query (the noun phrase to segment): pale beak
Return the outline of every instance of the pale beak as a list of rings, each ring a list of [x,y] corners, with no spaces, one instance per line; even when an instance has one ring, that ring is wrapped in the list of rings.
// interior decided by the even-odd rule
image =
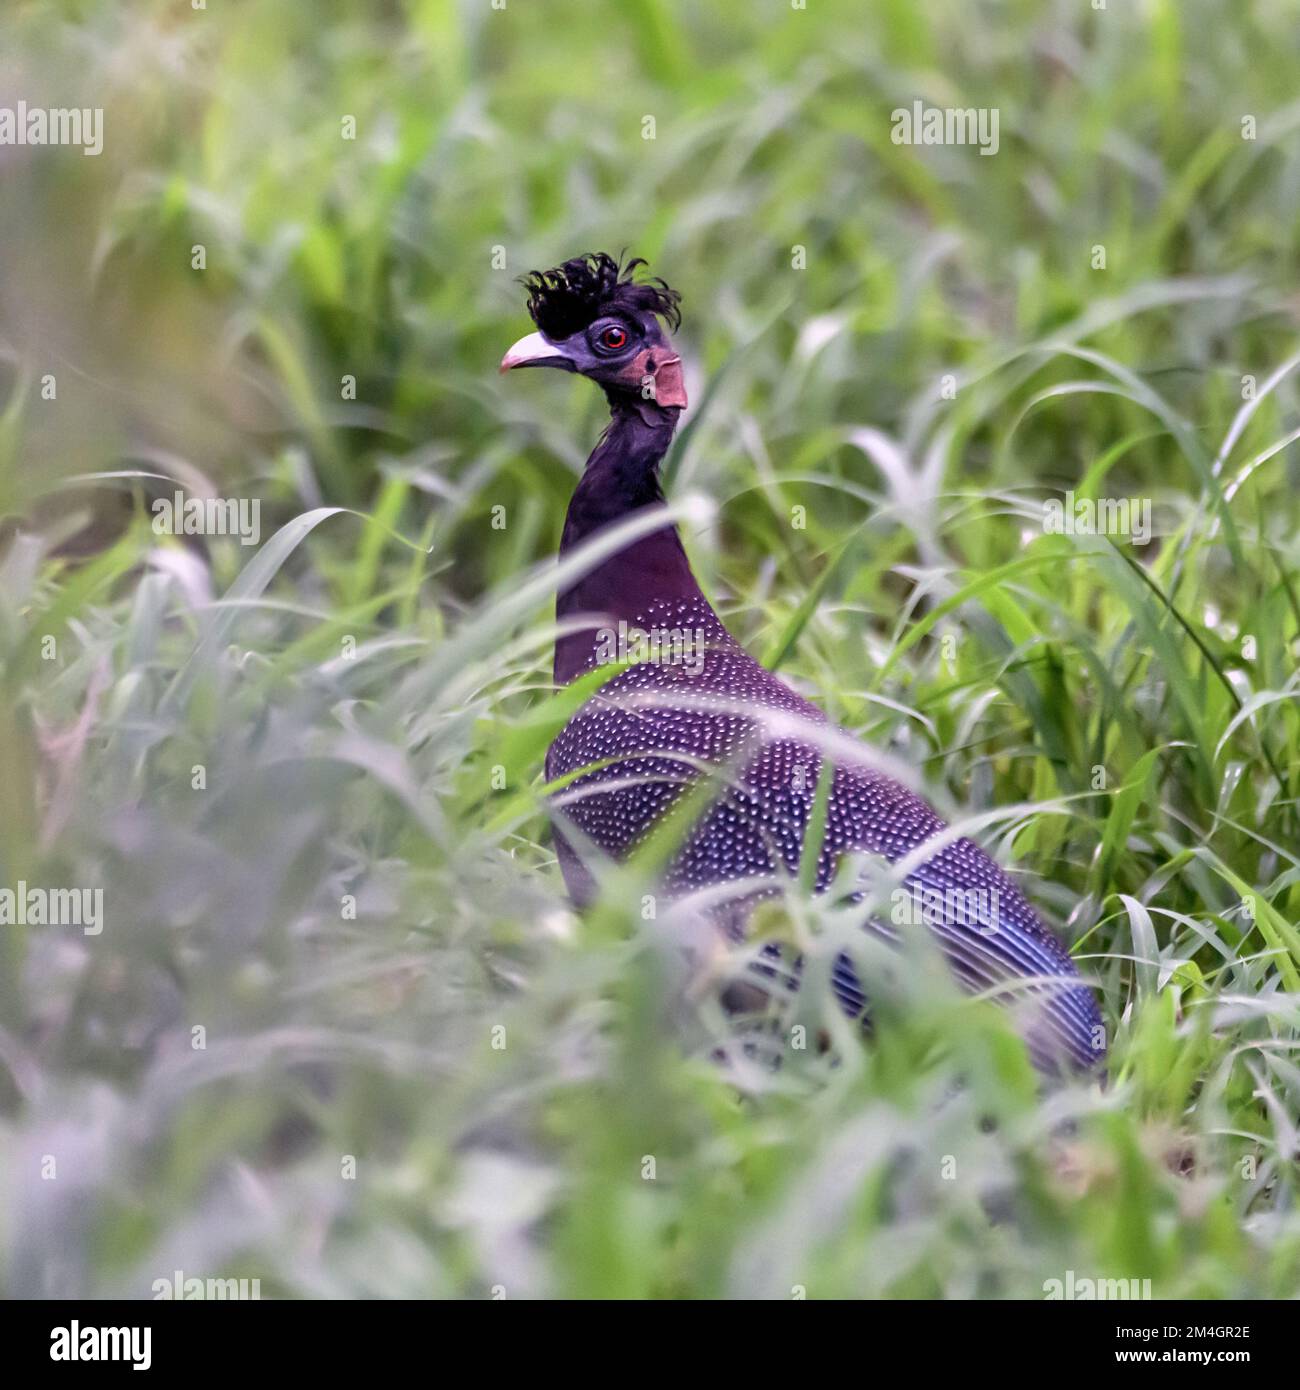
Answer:
[[[574,371],[574,364],[559,348],[549,341],[538,331],[521,339],[513,345],[502,359],[499,371],[504,373],[514,368],[529,366],[551,366]]]

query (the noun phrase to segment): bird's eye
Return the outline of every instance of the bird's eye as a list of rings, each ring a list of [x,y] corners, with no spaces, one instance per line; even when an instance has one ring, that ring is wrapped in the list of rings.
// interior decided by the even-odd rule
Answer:
[[[627,331],[622,327],[614,325],[606,328],[599,334],[599,344],[606,349],[617,351],[626,346],[628,339]]]

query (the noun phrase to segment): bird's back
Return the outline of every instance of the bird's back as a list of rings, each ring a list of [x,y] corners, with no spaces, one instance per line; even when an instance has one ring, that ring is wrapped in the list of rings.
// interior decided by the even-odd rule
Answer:
[[[660,635],[656,659],[637,662],[608,682],[567,724],[549,750],[546,773],[553,780],[601,763],[573,780],[559,799],[562,818],[582,840],[616,861],[636,852],[674,801],[711,766],[725,779],[665,871],[663,891],[673,898],[711,885],[798,871],[819,786],[825,715],[750,657],[729,635],[703,597],[649,602],[628,632]],[[931,927],[960,980],[971,990],[998,989],[1028,976],[1038,1008],[1027,1038],[1038,1061],[1050,1069],[1065,1055],[1085,1068],[1100,1058],[1104,1045],[1098,1006],[1067,955],[1005,873],[973,842],[963,837],[943,846],[908,878],[903,906],[916,909],[899,920],[875,918],[873,928],[891,936],[911,919]],[[867,765],[835,757],[816,881],[818,892],[828,887],[844,854],[865,851],[895,862],[944,829],[944,823],[920,797]],[[568,887],[579,902],[590,899],[593,879],[562,831],[556,839]],[[848,960],[840,959],[836,983],[842,1004],[860,1013],[865,1000]],[[738,891],[736,900],[717,914],[722,925],[737,933],[758,895]],[[820,727],[808,741],[798,735],[804,723]]]

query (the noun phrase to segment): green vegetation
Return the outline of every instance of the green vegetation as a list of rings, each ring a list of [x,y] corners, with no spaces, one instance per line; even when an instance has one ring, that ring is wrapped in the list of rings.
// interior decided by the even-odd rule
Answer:
[[[1191,0],[1110,3],[718,0],[329,3],[9,0],[4,100],[105,108],[104,154],[0,147],[0,884],[103,888],[104,928],[0,926],[0,1292],[142,1296],[171,1273],[260,1277],[264,1296],[1040,1296],[1049,1278],[1150,1278],[1156,1297],[1293,1296],[1300,1290],[1300,833],[1298,342],[1300,135],[1294,6]],[[630,871],[585,921],[568,909],[541,810],[543,750],[572,705],[549,695],[551,563],[571,485],[603,422],[596,390],[547,373],[498,382],[498,358],[527,325],[515,276],[584,250],[629,248],[683,293],[692,404],[666,479],[702,582],[737,635],[863,739],[912,769],[946,816],[972,822],[1096,979],[1112,1041],[1110,1076],[1042,1093],[1003,1015],[960,996],[932,960],[864,961],[880,1003],[874,1038],[860,1046],[815,987],[774,1009],[779,1029],[832,1030],[833,1051],[786,1048],[775,1071],[745,1049],[714,996],[743,963],[664,914],[646,922]],[[149,504],[176,491],[260,501],[261,544],[155,535]],[[890,111],[913,101],[999,109],[999,152],[892,144]],[[1153,541],[1044,533],[1044,500],[1149,498]],[[815,984],[851,927],[795,887],[762,927],[801,943]]]

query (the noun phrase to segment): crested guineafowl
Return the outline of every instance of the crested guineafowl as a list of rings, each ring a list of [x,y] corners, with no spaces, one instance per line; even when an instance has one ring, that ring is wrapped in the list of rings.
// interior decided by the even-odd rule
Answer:
[[[662,892],[673,897],[734,882],[735,898],[712,914],[736,934],[757,900],[778,890],[750,884],[799,873],[807,828],[823,827],[815,888],[828,887],[843,856],[856,851],[914,864],[907,880],[958,979],[966,988],[1014,998],[1029,1014],[1023,1029],[1033,1057],[1043,1070],[1092,1067],[1105,1055],[1104,1032],[1096,1002],[1068,956],[1005,873],[970,839],[939,839],[932,857],[916,851],[945,827],[926,802],[877,770],[825,751],[837,737],[822,712],[752,659],[729,634],[696,582],[675,526],[665,524],[629,542],[558,594],[554,677],[563,686],[627,649],[611,650],[610,633],[665,634],[679,642],[675,659],[654,643],[582,705],[548,750],[547,779],[571,776],[557,820],[556,847],[567,885],[579,905],[593,897],[592,855],[624,859],[644,842],[672,804],[710,767],[727,770],[717,795],[705,802],[662,874]],[[681,363],[665,330],[679,327],[679,296],[661,281],[637,278],[638,259],[623,266],[604,253],[579,257],[525,279],[535,331],[508,350],[500,369],[547,366],[581,374],[603,387],[612,415],[571,498],[561,540],[561,554],[663,499],[658,472],[686,402]],[[833,981],[843,1007],[860,1015],[866,1004],[848,958],[840,957]],[[697,639],[689,660],[682,660],[681,637]],[[873,918],[867,925],[889,937],[889,924]],[[824,755],[834,770],[821,776]]]

